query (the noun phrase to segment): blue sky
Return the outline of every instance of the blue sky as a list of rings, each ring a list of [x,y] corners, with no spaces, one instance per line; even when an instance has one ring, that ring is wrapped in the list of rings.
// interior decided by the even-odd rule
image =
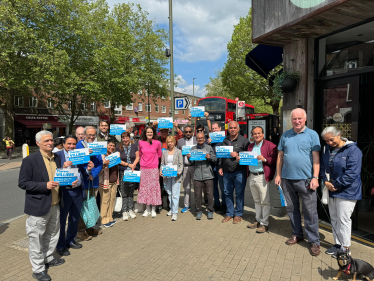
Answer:
[[[251,6],[251,0],[173,0],[174,44],[174,71],[178,76],[178,81],[177,91],[184,92],[191,95],[193,91],[192,82],[195,77],[195,95],[203,96],[205,92],[204,86],[209,82],[209,77],[215,77],[215,72],[225,65],[227,54],[227,44],[231,38],[232,32],[234,27],[239,21],[240,17],[246,16]],[[143,9],[149,13],[149,19],[155,21],[159,26],[168,30],[168,0],[133,0],[131,3],[140,4]],[[112,7],[116,4],[121,3],[127,3],[130,1],[112,0],[107,0],[108,4]]]

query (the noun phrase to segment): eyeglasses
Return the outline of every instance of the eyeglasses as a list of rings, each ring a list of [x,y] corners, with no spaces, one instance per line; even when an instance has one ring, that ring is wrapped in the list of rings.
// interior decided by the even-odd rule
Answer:
[[[203,130],[197,130],[197,132],[203,132]]]
[[[185,131],[185,133],[192,133],[192,131]]]
[[[86,134],[86,136],[90,138],[95,137],[97,136],[94,134]]]

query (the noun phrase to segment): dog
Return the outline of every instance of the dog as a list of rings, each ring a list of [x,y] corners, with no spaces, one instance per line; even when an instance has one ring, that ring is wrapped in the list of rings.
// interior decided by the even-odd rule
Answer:
[[[337,260],[339,268],[339,271],[336,277],[333,278],[333,280],[338,280],[342,273],[342,272],[348,275],[354,274],[353,275],[353,281],[355,281],[356,277],[363,278],[364,278],[369,281],[374,281],[374,268],[370,264],[366,262],[361,260],[355,259],[348,255],[346,251],[339,251],[337,254]]]

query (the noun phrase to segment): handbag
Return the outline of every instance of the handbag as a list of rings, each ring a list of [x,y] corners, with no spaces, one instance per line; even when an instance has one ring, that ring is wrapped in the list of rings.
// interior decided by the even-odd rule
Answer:
[[[122,196],[119,189],[117,189],[117,194],[114,207],[114,211],[117,212],[121,212],[122,208],[122,202],[123,204],[122,197]]]
[[[96,225],[96,223],[100,217],[100,213],[98,209],[95,196],[90,196],[90,193],[91,185],[93,189],[93,183],[94,182],[90,181],[88,192],[87,199],[83,201],[81,211],[81,216],[87,228],[90,228]]]

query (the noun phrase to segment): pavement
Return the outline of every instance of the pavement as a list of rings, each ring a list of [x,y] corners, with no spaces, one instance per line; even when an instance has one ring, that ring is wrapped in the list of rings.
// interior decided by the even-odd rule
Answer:
[[[331,247],[333,240],[332,234],[320,228],[321,254],[317,257],[312,257],[309,252],[309,244],[305,241],[293,246],[287,246],[284,241],[291,236],[291,225],[281,208],[273,208],[268,233],[258,234],[245,226],[254,219],[253,201],[247,185],[245,201],[245,210],[242,223],[235,225],[231,223],[220,223],[223,217],[215,213],[213,220],[207,220],[205,211],[201,221],[196,221],[193,212],[179,213],[177,222],[171,221],[164,210],[155,218],[143,218],[140,213],[137,218],[125,222],[117,215],[117,223],[112,228],[103,229],[103,234],[83,243],[83,249],[71,250],[71,255],[64,258],[66,262],[61,266],[50,268],[48,272],[53,280],[252,280],[330,280],[339,272],[336,260],[325,254],[325,249]],[[0,224],[0,280],[32,280],[32,272],[27,250],[28,242],[25,232],[25,224],[26,216]],[[374,249],[353,241],[351,248],[352,258],[361,259],[374,264]],[[280,201],[274,185],[272,187],[271,198],[273,203]],[[182,206],[183,192],[180,199],[180,206]]]

